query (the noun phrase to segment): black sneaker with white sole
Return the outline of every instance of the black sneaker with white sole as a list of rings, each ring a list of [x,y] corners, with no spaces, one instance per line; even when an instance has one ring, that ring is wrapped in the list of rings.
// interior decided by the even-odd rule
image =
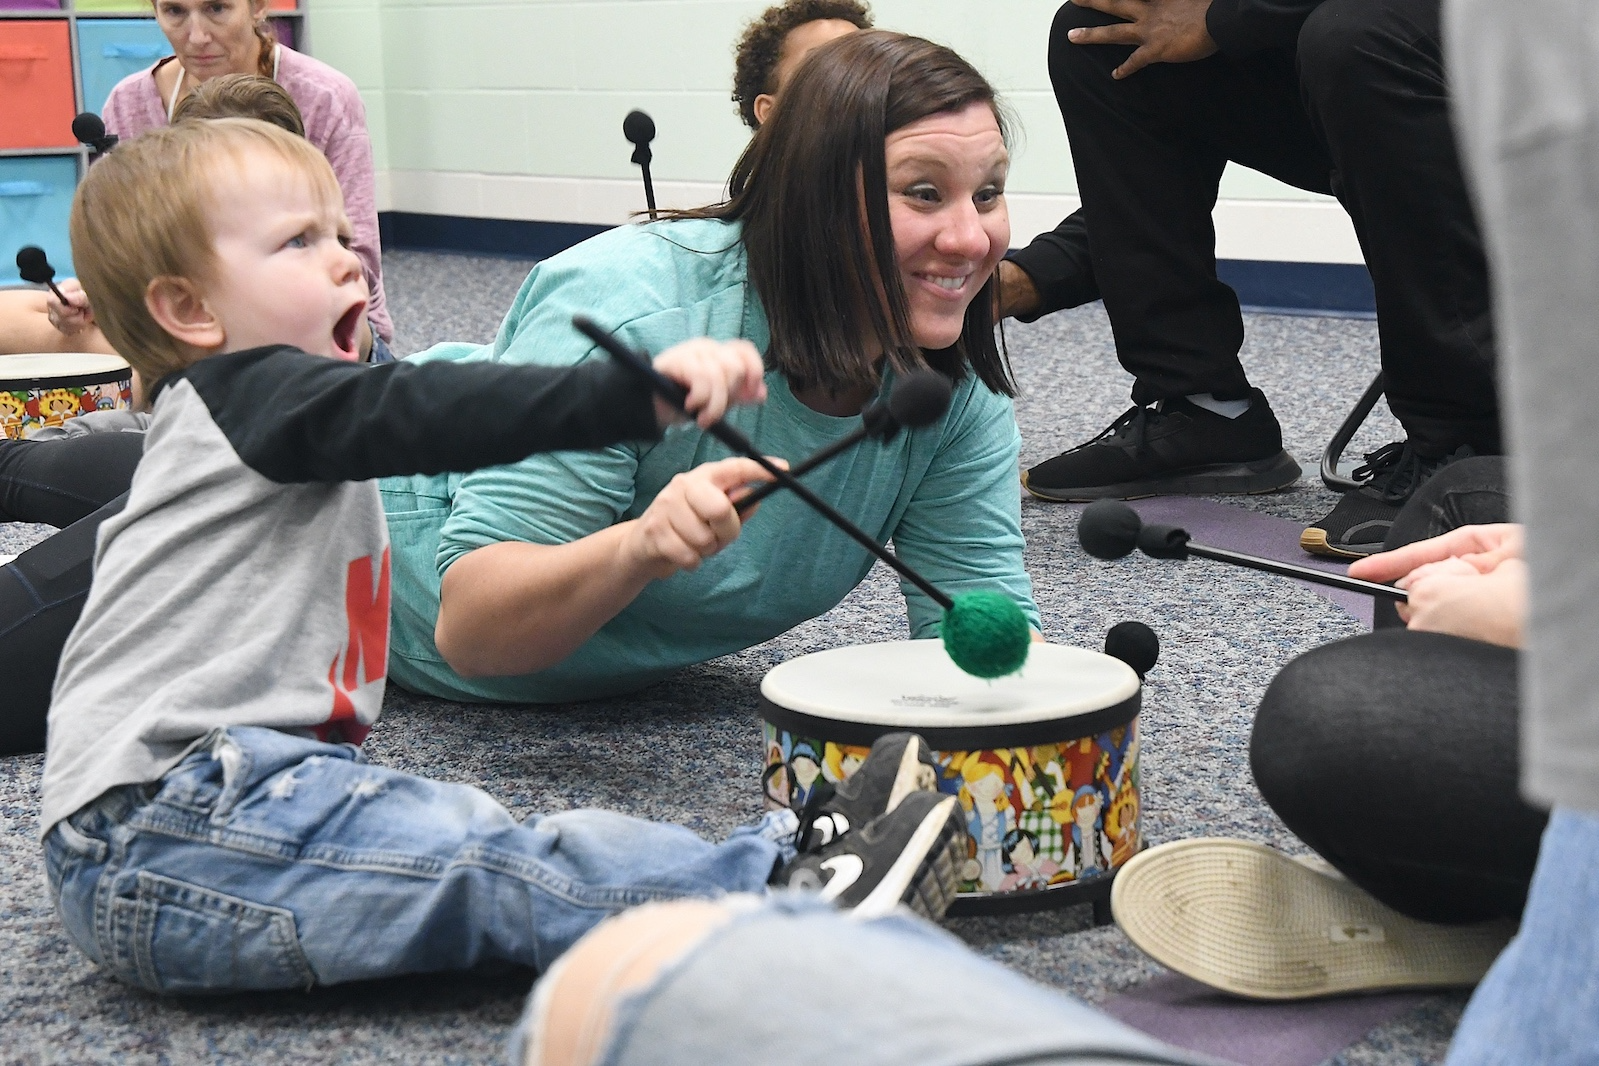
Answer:
[[[1301,476],[1301,468],[1282,447],[1280,426],[1260,389],[1250,389],[1250,408],[1234,419],[1197,406],[1185,398],[1167,399],[1149,407],[1135,406],[1090,441],[1027,470],[1022,477],[1024,487],[1037,498],[1064,502],[1090,501],[1103,498],[1123,499],[1172,494],[1250,494],[1276,491],[1290,486]]]
[[[772,886],[819,893],[821,897],[866,918],[886,915],[902,904],[932,920],[941,918],[955,898],[961,867],[967,857],[968,840],[961,809],[955,796],[919,791],[906,795],[894,811],[848,833],[821,850],[800,855],[773,874]]]
[[[1359,488],[1346,492],[1328,515],[1302,532],[1300,543],[1302,549],[1312,554],[1332,558],[1359,559],[1382,551],[1389,531],[1401,508],[1422,485],[1444,466],[1475,454],[1473,449],[1464,445],[1449,455],[1436,458],[1423,456],[1407,441],[1391,443],[1365,456],[1365,463],[1354,471],[1353,477],[1362,483]]]
[[[800,812],[796,846],[801,851],[816,850],[826,846],[852,829],[864,826],[895,809],[905,796],[917,791],[932,791],[937,789],[937,766],[930,748],[922,738],[910,732],[894,732],[878,738],[863,763],[847,778],[835,786],[818,781]]]

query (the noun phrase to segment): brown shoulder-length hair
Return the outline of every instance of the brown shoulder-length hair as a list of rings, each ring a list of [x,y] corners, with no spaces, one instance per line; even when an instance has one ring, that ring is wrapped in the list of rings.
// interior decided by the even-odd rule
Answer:
[[[795,388],[820,386],[833,393],[875,383],[875,371],[862,356],[863,344],[874,342],[898,371],[929,365],[957,381],[970,370],[995,393],[1015,395],[1014,380],[994,340],[994,276],[968,306],[961,338],[949,349],[924,351],[915,346],[889,218],[884,140],[891,133],[930,115],[960,110],[976,102],[989,104],[1008,143],[1007,124],[990,83],[952,49],[899,33],[871,30],[847,35],[816,49],[806,59],[733,169],[726,202],[671,216],[741,221],[751,281],[764,306],[772,332],[767,366],[782,371]]]

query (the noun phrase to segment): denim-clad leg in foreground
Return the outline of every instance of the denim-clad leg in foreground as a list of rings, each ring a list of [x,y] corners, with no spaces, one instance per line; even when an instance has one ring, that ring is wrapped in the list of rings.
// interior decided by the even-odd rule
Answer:
[[[418,972],[461,969],[496,959],[544,968],[601,919],[639,902],[763,890],[780,850],[755,827],[737,830],[724,844],[712,845],[688,830],[600,811],[578,810],[518,821],[478,788],[422,778],[367,764],[354,746],[325,744],[273,730],[249,727],[217,730],[156,786],[119,788],[59,825],[44,841],[48,876],[66,932],[94,960],[128,983],[169,993],[303,987]]]
[[[1599,969],[1599,877],[1599,815],[1557,808],[1550,817],[1520,930],[1475,991],[1446,1058],[1448,1066],[1578,1066],[1599,1061],[1599,1014],[1595,1010]]]
[[[1136,1063],[1176,1066],[1222,1066],[1214,1060],[1170,1047],[1052,988],[1040,985],[976,953],[956,938],[906,912],[861,922],[803,894],[781,893],[740,907],[731,919],[661,969],[654,980],[616,1003],[609,1036],[595,1062],[604,1066],[710,1066],[759,1063],[763,1066],[812,1066],[817,1063],[846,1063],[852,1066],[1107,1066]],[[538,989],[511,1041],[510,1066],[526,1063],[533,1028],[541,1023]]]

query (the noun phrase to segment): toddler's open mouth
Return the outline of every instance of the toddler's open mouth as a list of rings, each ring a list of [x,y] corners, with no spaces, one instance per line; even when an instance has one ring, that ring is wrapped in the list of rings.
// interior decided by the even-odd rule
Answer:
[[[334,327],[332,336],[336,349],[342,357],[351,360],[359,360],[359,354],[357,338],[361,317],[365,310],[365,303],[355,303],[339,319]]]

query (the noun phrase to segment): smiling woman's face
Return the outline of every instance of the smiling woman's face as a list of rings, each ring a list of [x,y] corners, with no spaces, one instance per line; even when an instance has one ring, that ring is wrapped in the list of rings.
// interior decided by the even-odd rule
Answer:
[[[257,73],[260,43],[254,29],[255,21],[264,14],[266,0],[155,0],[157,21],[190,78],[202,82],[225,73]]]
[[[1004,191],[1009,159],[994,112],[986,102],[976,102],[959,111],[934,114],[891,133],[885,141],[889,215],[914,343],[925,349],[945,349],[960,339],[967,309],[998,264],[1009,244],[1010,229]]]

